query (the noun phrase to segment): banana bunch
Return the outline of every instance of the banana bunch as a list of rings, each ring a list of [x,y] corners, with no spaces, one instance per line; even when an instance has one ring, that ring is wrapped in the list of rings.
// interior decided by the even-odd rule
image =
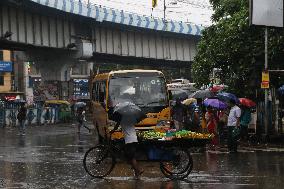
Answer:
[[[144,132],[139,132],[138,135],[138,137],[148,140],[156,139],[160,139],[166,136],[166,133],[159,132],[155,131],[142,131]]]
[[[137,133],[138,137],[145,140],[149,140],[167,138],[165,139],[169,138],[174,139],[172,138],[183,139],[210,139],[214,137],[214,134],[203,133],[199,133],[186,130],[176,131],[172,131],[170,130],[167,132],[171,134],[166,134],[165,132],[161,132],[153,130],[149,131],[142,131]]]
[[[210,139],[214,137],[214,134],[203,133],[199,133],[186,130],[180,130],[182,131],[178,131],[174,133],[174,137],[177,138],[181,138],[196,139]]]

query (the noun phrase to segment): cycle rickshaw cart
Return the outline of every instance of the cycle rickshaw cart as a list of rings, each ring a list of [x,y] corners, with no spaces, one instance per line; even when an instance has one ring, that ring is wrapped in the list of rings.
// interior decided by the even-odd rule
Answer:
[[[168,138],[166,133],[162,134],[158,132],[148,131],[138,131],[138,144],[137,151],[138,156],[137,160],[152,161],[159,162],[161,172],[168,178],[178,180],[186,178],[192,170],[193,166],[193,160],[190,152],[190,148],[195,147],[204,147],[210,140],[211,136],[207,134],[196,133],[188,131],[183,131],[191,134],[184,137],[180,136],[179,132],[176,132],[177,134],[172,133]],[[108,136],[108,141],[91,148],[85,153],[83,162],[86,172],[91,176],[95,178],[103,178],[110,174],[115,166],[117,159],[121,157],[124,142],[119,131],[114,133],[114,137]],[[143,132],[146,132],[146,135],[152,132],[152,137],[143,137]]]

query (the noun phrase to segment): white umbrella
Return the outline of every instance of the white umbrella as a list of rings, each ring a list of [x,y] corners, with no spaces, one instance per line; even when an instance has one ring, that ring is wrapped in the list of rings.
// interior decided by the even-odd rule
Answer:
[[[87,106],[86,105],[86,103],[84,102],[76,102],[75,105],[76,108],[83,107]]]

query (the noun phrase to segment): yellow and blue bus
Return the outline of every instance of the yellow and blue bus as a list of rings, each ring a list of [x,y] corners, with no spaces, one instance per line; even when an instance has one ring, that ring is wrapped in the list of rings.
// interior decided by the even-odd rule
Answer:
[[[147,117],[136,125],[136,129],[146,129],[148,130],[153,129],[161,122],[169,121],[171,119],[169,101],[169,97],[167,89],[165,77],[161,71],[153,70],[128,70],[112,71],[108,73],[98,74],[91,78],[91,105],[93,116],[93,123],[99,135],[99,138],[102,139],[106,136],[108,131],[112,129],[115,124],[112,117],[113,109],[116,104],[127,101],[135,104],[140,107]]]

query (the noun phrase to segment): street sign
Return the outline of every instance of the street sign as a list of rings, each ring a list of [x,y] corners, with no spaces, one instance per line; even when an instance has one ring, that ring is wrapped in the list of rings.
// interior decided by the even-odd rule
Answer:
[[[263,71],[262,74],[262,82],[269,82],[270,81],[269,78],[269,72],[267,71]]]
[[[13,68],[13,63],[9,61],[0,61],[0,71],[5,72],[12,72]]]
[[[261,82],[261,88],[264,89],[269,89],[269,82]]]
[[[250,21],[252,25],[270,26],[277,27],[283,27],[283,0],[251,0],[250,3]]]
[[[155,8],[157,5],[157,1],[159,0],[152,0],[152,8]]]

